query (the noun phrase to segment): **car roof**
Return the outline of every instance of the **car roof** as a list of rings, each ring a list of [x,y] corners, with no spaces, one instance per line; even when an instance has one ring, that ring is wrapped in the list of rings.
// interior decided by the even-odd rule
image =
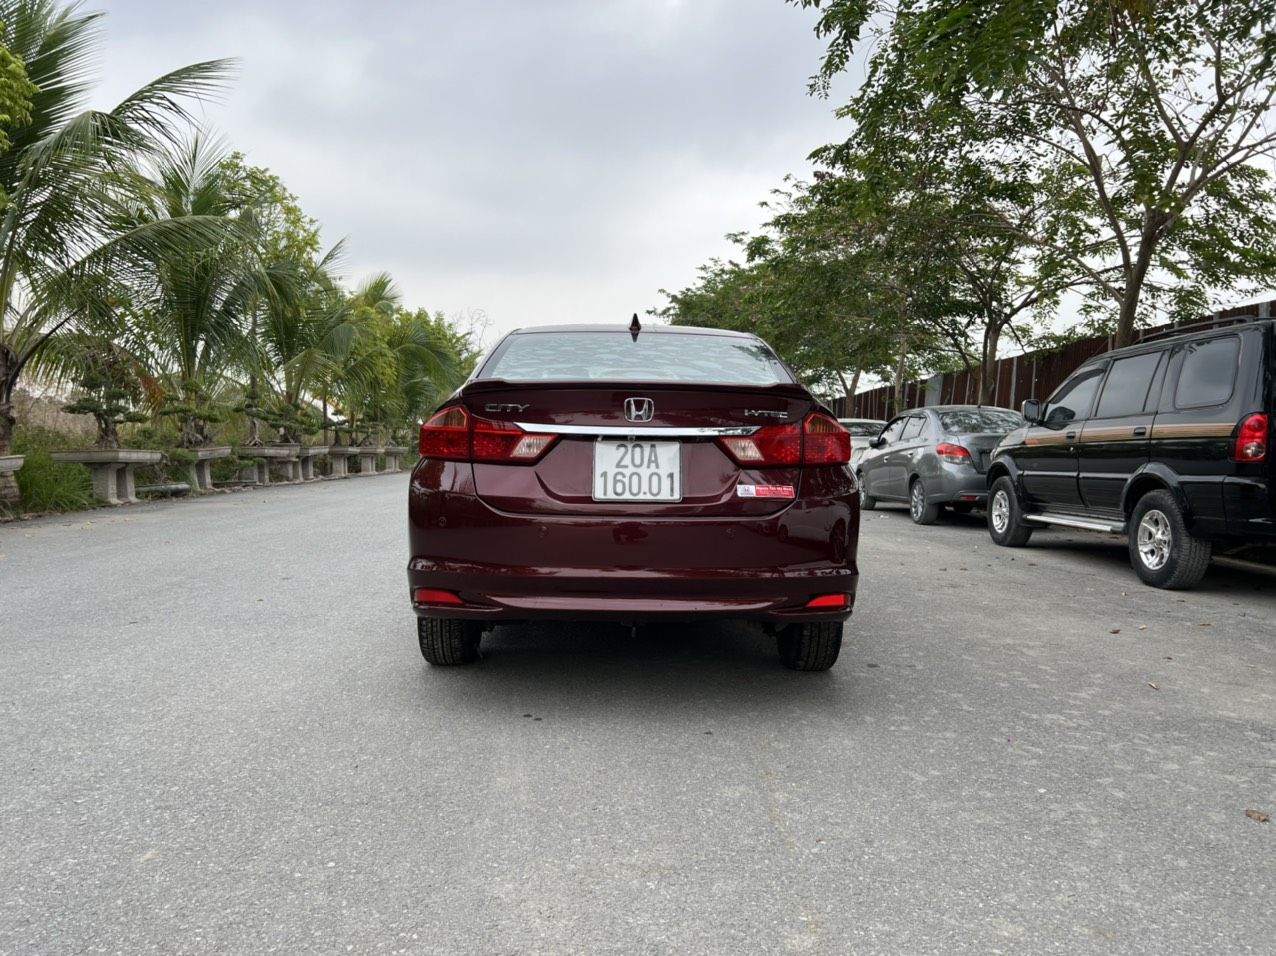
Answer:
[[[619,323],[590,323],[586,324],[567,324],[532,326],[515,329],[508,334],[513,335],[545,333],[579,332],[592,333],[608,332],[628,335],[632,333],[627,324]],[[724,329],[686,326],[675,326],[650,324],[642,326],[639,335],[660,334],[685,334],[722,336],[757,339],[757,336],[750,333]]]
[[[991,411],[1006,412],[1016,415],[1020,414],[1012,409],[990,405],[955,404],[914,407],[899,414],[900,416],[928,412],[975,411]]]
[[[1107,351],[1093,357],[1078,365],[1078,369],[1089,367],[1101,361],[1155,351],[1160,351],[1186,341],[1215,337],[1221,334],[1236,333],[1252,329],[1261,330],[1272,326],[1275,320],[1255,317],[1249,318],[1241,316],[1234,321],[1223,320],[1206,328],[1194,329],[1190,327],[1179,333],[1162,335],[1124,347]]]

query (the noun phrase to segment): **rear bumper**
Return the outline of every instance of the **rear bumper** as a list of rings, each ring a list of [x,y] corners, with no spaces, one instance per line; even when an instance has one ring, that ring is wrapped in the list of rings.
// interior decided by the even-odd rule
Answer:
[[[939,504],[967,503],[981,508],[986,505],[988,494],[986,474],[978,472],[970,465],[961,465],[942,463],[934,473],[924,476],[928,504]]]
[[[412,605],[417,615],[494,622],[532,620],[665,621],[728,618],[771,622],[840,621],[849,617],[857,585],[858,500],[849,476],[837,482],[833,494],[799,498],[781,512],[766,517],[614,519],[590,516],[518,515],[495,510],[467,490],[463,464],[439,474],[436,468],[427,482],[419,470],[412,480],[409,505],[411,555],[407,570],[410,597],[419,588],[440,589],[458,595],[463,605]],[[810,609],[805,606],[814,596],[847,594],[847,607]]]

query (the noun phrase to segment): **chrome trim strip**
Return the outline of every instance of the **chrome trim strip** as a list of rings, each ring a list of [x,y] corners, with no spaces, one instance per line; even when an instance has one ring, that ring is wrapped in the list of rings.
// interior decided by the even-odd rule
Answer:
[[[568,435],[661,438],[740,436],[753,435],[760,426],[721,427],[670,427],[625,425],[621,426],[569,425],[517,422],[518,427],[532,433]]]
[[[1023,514],[1023,520],[1034,523],[1066,527],[1077,529],[1117,534],[1125,532],[1125,525],[1100,519],[1042,514]]]

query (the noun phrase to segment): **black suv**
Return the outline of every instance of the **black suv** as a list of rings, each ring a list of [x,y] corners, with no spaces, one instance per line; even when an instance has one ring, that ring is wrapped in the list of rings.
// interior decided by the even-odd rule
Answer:
[[[1205,575],[1215,541],[1276,542],[1276,455],[1272,451],[1272,430],[1276,417],[1276,321],[1249,318],[1107,352],[1081,365],[1046,402],[1024,402],[1025,427],[1008,434],[994,450],[989,469],[988,527],[994,542],[1008,547],[1025,545],[1035,527],[1050,525],[1128,534],[1132,566],[1144,583],[1163,588],[1192,587]]]

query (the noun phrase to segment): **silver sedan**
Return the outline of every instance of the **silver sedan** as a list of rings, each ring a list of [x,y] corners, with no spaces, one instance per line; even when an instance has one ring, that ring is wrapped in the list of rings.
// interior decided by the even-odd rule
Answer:
[[[933,523],[945,505],[962,514],[987,503],[986,472],[990,453],[1002,436],[1024,424],[1021,414],[1008,409],[984,406],[951,405],[912,409],[889,422],[855,465],[861,491],[862,508],[873,509],[879,500],[908,502],[912,519],[919,524]]]

